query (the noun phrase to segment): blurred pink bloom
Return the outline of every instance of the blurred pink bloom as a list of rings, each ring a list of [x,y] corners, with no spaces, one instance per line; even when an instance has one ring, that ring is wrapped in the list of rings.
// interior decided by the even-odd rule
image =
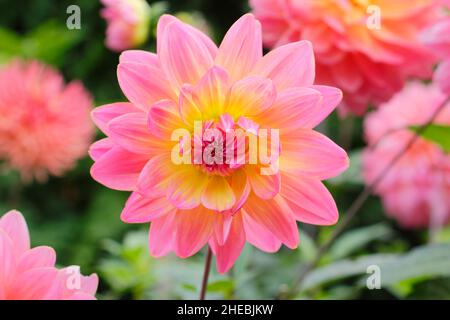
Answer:
[[[15,61],[6,66],[0,67],[0,160],[5,160],[11,166],[19,171],[24,179],[36,178],[41,181],[49,175],[60,175],[74,166],[75,161],[87,154],[88,147],[92,140],[94,128],[89,118],[89,113],[92,107],[91,97],[80,82],[75,82],[65,85],[62,76],[55,70],[36,61],[30,62]]]
[[[106,39],[106,44],[109,49],[119,52],[128,49],[134,48],[140,45],[146,41],[149,32],[150,14],[150,8],[145,0],[100,0],[106,7],[101,11],[101,15],[108,23]]]
[[[431,54],[419,40],[418,33],[438,16],[438,5],[435,0],[375,0],[371,1],[359,0],[338,0],[334,1],[326,0],[250,0],[253,11],[262,24],[265,44],[270,47],[275,47],[301,39],[310,40],[314,45],[317,63],[317,80],[321,83],[332,85],[341,88],[344,92],[344,101],[341,112],[349,111],[357,115],[363,115],[371,103],[376,105],[387,100],[402,87],[407,77],[413,76],[427,78],[431,77],[433,58]]]
[[[434,77],[434,81],[438,83],[442,90],[448,95],[450,95],[450,17],[446,17],[446,18],[438,22],[426,30],[423,35],[424,41],[427,45],[429,45],[438,56],[443,62],[439,66],[435,73]]]
[[[450,221],[450,156],[443,151],[438,145],[420,138],[392,169],[379,186],[375,192],[381,197],[388,214],[399,222],[403,227],[414,228],[441,225]],[[379,175],[398,152],[404,148],[414,133],[408,127],[413,126],[419,126],[427,123],[440,105],[445,101],[446,97],[435,85],[427,85],[419,83],[410,83],[387,103],[380,106],[379,110],[370,114],[365,122],[365,133],[368,146],[363,155],[363,169],[365,180],[369,184]],[[450,105],[446,105],[437,118],[434,124],[450,125]]]
[[[150,253],[158,258],[173,250],[181,258],[192,256],[208,243],[215,254],[219,273],[228,271],[238,257],[246,241],[267,252],[276,252],[282,244],[295,249],[299,241],[296,220],[312,224],[325,225],[334,224],[338,218],[338,211],[332,197],[321,181],[337,175],[348,167],[348,160],[346,152],[313,128],[329,115],[341,100],[341,91],[332,87],[314,85],[314,63],[312,47],[308,41],[295,42],[279,48],[263,56],[260,23],[251,15],[245,15],[231,27],[219,48],[202,32],[166,14],[158,22],[157,54],[141,51],[126,51],[121,56],[118,71],[119,84],[130,103],[117,103],[100,107],[93,112],[94,121],[108,137],[95,143],[90,151],[95,163],[91,170],[92,177],[109,188],[133,192],[120,217],[127,223],[151,223],[149,238]],[[272,175],[261,175],[262,163],[237,166],[230,164],[173,164],[170,151],[180,143],[171,140],[171,134],[180,127],[192,134],[195,121],[200,121],[203,126],[220,130],[221,134],[234,127],[258,135],[261,128],[280,129],[281,153],[279,160],[280,171]],[[203,139],[202,151],[213,145]],[[192,156],[190,148],[183,149],[183,154]]]
[[[98,284],[98,275],[82,276],[79,272],[79,266],[74,266],[58,270],[55,266],[56,254],[52,248],[44,246],[30,248],[30,240],[27,225],[22,214],[16,211],[10,211],[0,218],[0,300],[94,300]]]

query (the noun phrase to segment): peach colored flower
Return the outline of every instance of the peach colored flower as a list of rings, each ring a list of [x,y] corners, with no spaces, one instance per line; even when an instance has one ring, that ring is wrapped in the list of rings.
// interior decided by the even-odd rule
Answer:
[[[150,22],[150,8],[145,0],[100,0],[106,6],[101,10],[101,15],[108,23],[106,35],[106,46],[110,49],[114,51],[120,52],[124,50],[134,48],[142,44],[146,41],[149,32]]]
[[[450,17],[446,17],[429,28],[423,33],[424,42],[429,45],[442,61],[438,68],[435,72],[434,77],[434,81],[438,83],[441,88],[446,94],[450,95]]]
[[[372,102],[376,107],[379,103],[386,101],[402,87],[407,77],[414,76],[426,78],[431,77],[433,58],[431,54],[419,40],[418,33],[438,16],[438,5],[435,0],[293,0],[249,0],[256,16],[262,23],[265,44],[270,47],[276,47],[283,44],[301,39],[309,40],[314,44],[317,62],[317,81],[341,88],[344,92],[344,103],[339,111],[349,111],[361,116]]]
[[[332,196],[320,181],[337,175],[348,167],[348,157],[344,150],[313,128],[329,115],[342,98],[341,91],[335,88],[314,85],[314,63],[312,47],[306,40],[277,48],[263,57],[260,23],[251,15],[245,15],[230,28],[219,48],[202,32],[166,14],[158,21],[157,54],[141,51],[126,51],[121,56],[118,71],[119,84],[130,102],[107,105],[94,110],[93,117],[96,124],[108,137],[91,146],[91,155],[95,162],[91,170],[92,177],[109,188],[133,192],[120,217],[127,223],[151,223],[149,238],[150,253],[157,257],[173,251],[181,258],[192,256],[208,243],[216,257],[218,270],[223,273],[230,269],[240,253],[246,241],[267,252],[276,252],[282,243],[291,248],[297,247],[299,241],[296,220],[312,224],[325,225],[334,224],[338,218],[338,212]],[[233,162],[221,161],[228,156],[237,154],[241,147],[246,151],[249,144],[222,138],[233,129],[240,130],[250,136],[261,138],[266,129],[279,129],[280,157],[270,158],[268,162],[258,161]],[[172,134],[180,129],[192,134],[191,139],[172,140]],[[210,147],[226,149],[225,154],[213,151],[214,162],[200,161],[208,158]],[[176,164],[173,160],[174,154],[182,155],[195,162]],[[219,134],[206,138],[207,133],[212,131]],[[200,147],[200,159],[196,153],[195,145]],[[196,124],[200,123],[203,131],[196,131]],[[272,174],[263,174],[264,169],[273,170]],[[253,156],[249,151],[244,158]],[[273,169],[278,163],[280,171]],[[270,134],[270,146],[274,140]]]
[[[378,187],[376,193],[381,197],[388,214],[406,228],[416,228],[434,225],[441,225],[450,221],[450,156],[444,153],[440,147],[432,142],[421,138],[407,151]],[[365,121],[365,133],[368,146],[363,155],[363,171],[366,182],[371,183],[389,163],[398,152],[404,148],[414,133],[408,127],[413,126],[419,126],[427,123],[440,105],[445,101],[446,97],[435,85],[427,85],[419,83],[410,83],[387,103],[380,106],[379,110],[370,114]],[[443,109],[435,121],[435,124],[450,125],[450,104]]]
[[[79,267],[74,266],[59,270],[55,266],[56,255],[52,248],[45,246],[30,248],[30,240],[27,225],[21,213],[13,210],[5,214],[0,220],[0,300],[94,300],[98,284],[98,275],[82,276],[79,272]]]
[[[75,162],[86,154],[94,132],[94,127],[89,118],[89,113],[92,107],[91,97],[80,82],[75,82],[65,85],[62,76],[55,70],[37,61],[27,62],[16,61],[0,68],[0,160],[4,160],[12,167],[19,171],[24,179],[28,180],[34,177],[41,181],[49,175],[60,175],[74,166]]]

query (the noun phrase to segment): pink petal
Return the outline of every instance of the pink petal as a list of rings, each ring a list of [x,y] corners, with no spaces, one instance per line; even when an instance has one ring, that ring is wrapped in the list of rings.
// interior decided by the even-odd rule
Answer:
[[[176,222],[175,245],[175,252],[179,257],[184,258],[190,257],[199,251],[209,240],[213,232],[215,217],[218,213],[212,212],[201,207],[190,210],[181,210],[176,213],[175,224]]]
[[[245,212],[250,216],[255,223],[259,224],[269,230],[283,243],[287,246],[292,249],[296,248],[299,242],[298,230],[293,213],[282,197],[278,195],[270,200],[261,200],[251,193],[244,207]]]
[[[227,213],[222,213],[224,214],[218,214],[215,221],[214,228],[214,235],[216,240],[219,245],[223,245],[227,239],[230,232],[231,226],[233,220],[233,216],[232,215]]]
[[[116,118],[129,113],[142,112],[141,110],[130,103],[114,103],[112,104],[104,105],[93,110],[91,114],[93,120],[96,125],[100,130],[106,134],[108,134],[108,123],[115,118]]]
[[[236,81],[242,78],[250,72],[262,56],[262,35],[260,22],[256,20],[252,14],[246,14],[239,19],[230,29],[225,36],[220,47],[216,59],[216,63],[229,71],[232,79]]]
[[[8,235],[4,230],[0,228],[0,279],[1,289],[5,289],[10,281],[15,271],[16,267],[16,256],[14,250],[13,244],[10,237]],[[5,294],[3,291],[3,295]]]
[[[172,212],[153,221],[150,226],[149,237],[149,246],[150,254],[155,257],[160,257],[165,255],[172,249],[174,241],[175,229],[176,228],[175,221],[176,212]]]
[[[160,60],[160,64],[164,72],[171,83],[175,88],[180,89],[185,84],[193,84],[200,80],[207,71],[213,66],[214,60],[204,41],[194,33],[181,22],[176,21],[170,23],[163,29],[161,42],[158,42],[158,55]]]
[[[148,127],[151,133],[156,136],[160,138],[162,144],[170,142],[171,136],[174,130],[184,128],[184,124],[181,119],[178,106],[172,101],[168,100],[162,100],[152,105],[149,111],[148,118]]]
[[[297,173],[321,180],[324,180],[336,176],[347,169],[349,165],[349,160],[345,151],[324,135],[309,129],[300,129],[293,133],[287,138],[282,141],[282,151],[280,157],[280,170],[290,173]]]
[[[135,63],[127,55],[127,59],[122,58],[117,71],[118,78],[120,87],[127,98],[134,104],[144,110],[147,110],[155,102],[162,99],[175,98],[174,92],[170,89],[170,85],[159,65],[158,57],[154,54],[149,53],[147,63],[140,63],[141,57]]]
[[[231,87],[228,104],[225,111],[236,118],[242,115],[248,117],[255,116],[270,108],[276,99],[277,92],[271,80],[260,77],[252,76],[243,79],[237,82]]]
[[[244,170],[236,170],[231,176],[228,181],[231,187],[235,194],[236,202],[230,212],[234,213],[241,209],[248,197],[251,191],[251,187],[246,174]]]
[[[281,246],[281,241],[278,240],[265,226],[258,223],[253,220],[250,215],[244,212],[242,214],[244,225],[245,232],[247,240],[249,243],[263,251],[271,253],[277,252]]]
[[[267,78],[272,79],[278,91],[282,91],[291,87],[296,87],[309,86],[313,84],[315,76],[315,63],[312,45],[309,41],[300,41],[282,46],[270,52],[260,60],[254,68],[253,73]]]
[[[144,196],[150,198],[157,196],[159,197],[165,195],[168,185],[169,179],[173,172],[177,168],[171,163],[170,154],[161,154],[151,158],[142,170],[137,183],[137,190]]]
[[[317,225],[332,225],[336,223],[339,217],[339,213],[334,200],[330,193],[327,189],[320,181],[301,176],[295,176],[286,174],[282,174],[282,180],[281,195],[286,201],[293,212],[296,219],[297,220],[305,223]]]
[[[259,198],[264,199],[271,199],[279,193],[281,185],[280,172],[272,175],[265,175],[261,174],[261,168],[258,166],[252,165],[254,166],[246,166],[246,173],[251,186],[252,190]]]
[[[16,210],[12,210],[7,213],[0,218],[0,229],[4,231],[8,235],[12,242],[14,247],[15,252],[20,253],[24,252],[30,248],[30,241],[28,228],[25,220],[22,214]]]
[[[116,118],[109,123],[109,135],[111,139],[124,149],[134,153],[145,154],[149,154],[157,152],[153,143],[156,139],[151,133],[148,127],[147,121],[147,115],[144,113],[130,113]]]
[[[165,196],[161,197],[157,197],[149,198],[141,196],[138,192],[133,192],[127,201],[124,209],[121,214],[121,221],[128,223],[146,223],[154,220],[159,218],[164,215],[174,210],[174,208],[169,202]]]
[[[142,50],[127,50],[122,52],[119,58],[120,63],[134,63],[147,64],[151,64],[155,62],[155,54]]]
[[[11,289],[14,299],[25,300],[60,300],[62,293],[58,279],[58,270],[55,268],[40,268],[28,270],[17,277],[12,285]]]
[[[91,169],[91,176],[98,182],[112,189],[124,191],[133,191],[136,187],[137,181],[140,173],[144,167],[148,160],[148,156],[135,154],[125,150],[120,147],[116,146],[105,154],[97,161],[94,164]]]
[[[226,242],[221,245],[214,237],[211,238],[210,243],[211,248],[216,257],[216,263],[218,272],[223,274],[229,271],[239,256],[245,244],[245,234],[242,221],[241,214],[236,214],[232,219],[231,229],[230,230]]]
[[[92,144],[89,149],[89,156],[95,161],[99,160],[100,158],[115,146],[115,143],[109,138],[105,138],[100,140],[99,140]]]
[[[25,252],[20,258],[18,264],[18,269],[21,273],[31,269],[47,267],[54,267],[56,260],[56,254],[53,248],[46,246],[39,246]]]

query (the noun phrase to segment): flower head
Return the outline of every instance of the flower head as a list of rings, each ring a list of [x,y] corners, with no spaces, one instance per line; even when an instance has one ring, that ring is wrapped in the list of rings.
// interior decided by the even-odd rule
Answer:
[[[102,17],[108,22],[106,42],[107,47],[118,52],[136,47],[144,43],[148,35],[150,25],[150,8],[145,0],[101,0],[105,7],[101,12]]]
[[[223,273],[232,267],[246,241],[267,252],[277,251],[282,243],[293,249],[299,242],[296,220],[319,225],[334,224],[339,216],[333,199],[321,181],[336,175],[348,167],[346,152],[313,128],[329,115],[342,98],[341,92],[337,88],[314,85],[314,63],[312,45],[305,40],[278,48],[263,57],[260,23],[251,15],[245,15],[231,27],[219,48],[201,32],[169,15],[160,18],[158,26],[157,54],[141,51],[126,51],[121,56],[118,71],[119,84],[130,102],[107,105],[94,110],[93,117],[97,125],[108,137],[91,146],[91,155],[95,162],[91,170],[92,177],[109,188],[133,192],[120,216],[126,223],[151,223],[149,241],[151,255],[162,256],[171,251],[184,258],[193,255],[208,243],[216,256],[218,270]]]
[[[58,270],[55,266],[56,255],[52,248],[45,246],[30,248],[30,240],[27,225],[21,213],[13,210],[5,214],[0,220],[0,300],[93,300],[98,286],[98,275],[82,276],[77,265]]]
[[[285,0],[276,1],[268,0],[250,0],[253,11],[262,24],[265,43],[270,48],[301,39],[309,40],[314,43],[317,62],[317,73],[318,81],[341,88],[344,92],[344,102],[341,111],[350,111],[358,115],[364,114],[370,102],[376,105],[387,100],[402,87],[407,77],[414,76],[427,78],[431,76],[433,56],[418,39],[419,32],[436,18],[438,5],[436,0],[398,0],[394,1],[378,0],[299,0],[295,1]]]
[[[436,144],[420,137],[417,142],[408,150],[391,170],[375,191],[381,197],[388,214],[405,227],[412,228],[426,227],[431,225],[442,224],[450,222],[450,165],[450,157]],[[365,123],[365,133],[368,146],[363,155],[363,173],[367,183],[373,182],[376,178],[388,165],[400,150],[406,146],[414,134],[410,127],[423,125],[429,121],[432,116],[445,100],[445,95],[434,85],[429,86],[419,83],[410,83],[390,101],[380,106],[379,110],[369,115]],[[439,114],[433,124],[450,125],[450,103]]]
[[[59,175],[74,166],[74,162],[86,154],[94,132],[94,128],[89,118],[89,113],[92,107],[91,97],[80,82],[75,82],[65,85],[62,76],[55,70],[36,61],[26,62],[15,61],[0,69],[0,160],[5,160],[12,167],[20,171],[24,179],[30,179],[34,177],[40,180],[45,179],[48,174]]]

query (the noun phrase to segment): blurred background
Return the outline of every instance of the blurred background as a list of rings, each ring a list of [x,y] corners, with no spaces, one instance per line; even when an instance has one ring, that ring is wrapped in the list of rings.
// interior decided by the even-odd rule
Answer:
[[[204,251],[190,259],[182,260],[172,256],[156,260],[149,256],[147,246],[148,225],[128,225],[121,222],[119,215],[128,196],[126,192],[113,191],[96,183],[90,176],[89,171],[92,161],[87,155],[62,177],[50,177],[45,181],[24,182],[19,173],[0,162],[0,215],[15,207],[23,213],[29,225],[33,245],[50,245],[57,251],[59,266],[79,264],[84,275],[95,271],[100,277],[99,299],[180,299],[197,297],[203,269]],[[306,276],[301,287],[292,297],[300,299],[371,299],[450,298],[450,229],[441,228],[431,238],[428,230],[405,230],[386,217],[379,199],[374,196],[369,199],[349,226],[320,260],[317,267]],[[81,80],[94,99],[94,106],[125,100],[117,83],[116,70],[119,54],[105,47],[106,22],[100,16],[101,3],[91,0],[15,0],[0,0],[0,64],[4,64],[15,58],[37,59],[61,71],[66,81]],[[283,248],[276,254],[266,254],[248,245],[230,274],[219,276],[213,268],[208,291],[208,298],[264,299],[279,297],[298,274],[300,269],[313,259],[320,245],[327,241],[335,227],[317,227],[300,225],[301,246],[294,251]],[[141,48],[151,51],[155,50],[155,29],[158,17],[164,11],[204,25],[218,43],[232,23],[249,10],[247,2],[243,0],[214,1],[208,0],[173,0],[164,2],[147,1],[152,6],[151,31],[149,38]],[[341,119],[334,113],[319,129],[347,150],[351,158],[351,167],[346,173],[327,183],[343,216],[351,203],[364,187],[360,172],[360,151],[363,146],[362,119],[350,117]],[[387,261],[388,285],[379,290],[369,290],[366,286],[367,268],[371,261]],[[81,9],[81,30],[66,29],[67,7],[76,3]],[[97,131],[97,140],[103,136]]]

